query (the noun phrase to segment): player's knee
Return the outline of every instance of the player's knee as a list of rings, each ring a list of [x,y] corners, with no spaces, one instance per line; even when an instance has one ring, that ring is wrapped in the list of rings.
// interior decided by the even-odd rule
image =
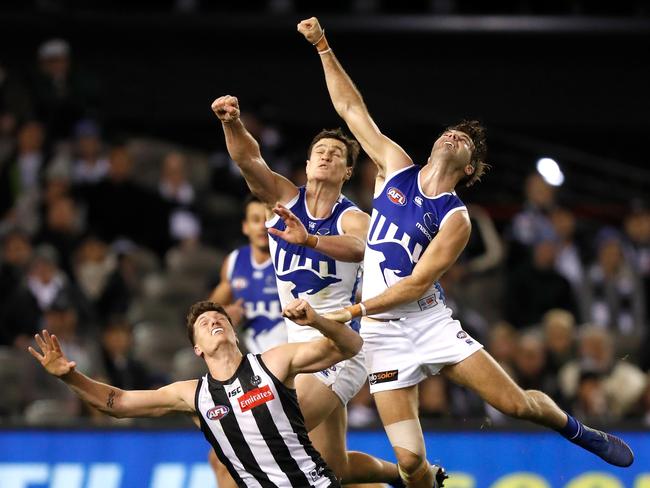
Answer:
[[[401,470],[410,475],[416,472],[426,460],[423,457],[408,450],[399,448],[396,448],[395,451],[397,459],[398,464]]]

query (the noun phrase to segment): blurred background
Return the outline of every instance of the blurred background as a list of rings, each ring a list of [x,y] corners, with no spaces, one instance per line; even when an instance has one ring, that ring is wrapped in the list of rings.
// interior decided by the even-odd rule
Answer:
[[[238,96],[246,125],[259,142],[268,165],[298,183],[303,182],[307,146],[319,129],[341,125],[328,99],[318,57],[295,29],[299,20],[317,14],[339,59],[355,81],[379,127],[422,164],[443,127],[465,117],[478,118],[487,126],[490,170],[478,186],[457,191],[469,205],[474,232],[467,250],[441,281],[456,317],[525,388],[542,389],[584,421],[609,428],[649,429],[650,425],[650,169],[648,162],[650,95],[650,4],[644,0],[612,2],[580,0],[416,0],[408,2],[362,0],[322,2],[271,0],[234,3],[202,0],[5,0],[0,7],[0,258],[0,425],[9,429],[46,426],[190,426],[183,418],[141,422],[109,420],[79,403],[60,383],[41,374],[25,351],[35,331],[46,328],[60,336],[65,351],[85,373],[123,388],[151,388],[203,373],[186,340],[182,321],[190,303],[207,297],[217,283],[223,256],[246,241],[240,232],[246,186],[226,151],[220,126],[209,105],[223,93]],[[522,429],[466,391],[434,376],[421,385],[421,419],[427,428]],[[371,209],[374,165],[362,155],[345,193],[367,211]],[[381,428],[370,396],[364,389],[348,408],[351,428]]]

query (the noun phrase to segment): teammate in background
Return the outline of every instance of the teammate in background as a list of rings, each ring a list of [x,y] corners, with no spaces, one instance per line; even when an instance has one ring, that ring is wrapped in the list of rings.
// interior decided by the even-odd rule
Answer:
[[[30,346],[28,350],[41,364],[48,373],[58,377],[83,400],[102,412],[114,417],[155,417],[175,413],[183,413],[191,416],[239,486],[316,487],[340,487],[339,482],[309,440],[294,388],[295,375],[322,370],[356,355],[363,344],[360,336],[348,326],[319,317],[304,300],[294,300],[283,312],[295,323],[313,327],[324,336],[315,341],[282,345],[258,355],[248,354],[244,356],[239,349],[235,330],[225,310],[216,303],[208,301],[198,302],[191,307],[186,322],[188,336],[196,354],[204,359],[209,372],[199,379],[172,383],[157,390],[126,391],[91,379],[76,370],[75,365],[63,353],[57,338],[46,330],[35,336],[40,353]]]
[[[276,346],[287,342],[286,328],[278,295],[274,270],[270,255],[268,233],[265,226],[266,216],[266,208],[258,198],[250,194],[244,202],[245,217],[242,223],[242,233],[248,237],[249,244],[232,251],[223,261],[221,271],[221,280],[210,296],[211,301],[224,304],[224,308],[239,329],[248,352],[258,354]]]
[[[284,308],[295,298],[304,298],[317,312],[325,313],[353,303],[368,227],[369,217],[341,194],[342,186],[351,176],[359,150],[358,143],[344,135],[340,130],[324,130],[314,137],[307,152],[306,170],[307,184],[301,188],[270,169],[262,157],[258,144],[241,122],[238,98],[227,95],[214,100],[212,109],[221,122],[229,154],[239,167],[252,193],[277,214],[266,224],[270,235],[269,246],[275,269],[280,302]],[[346,452],[346,404],[359,390],[365,382],[366,372],[362,356],[355,357],[311,375],[303,375],[296,378],[296,389],[311,440],[337,475],[346,483],[400,482],[396,465],[362,453]],[[289,343],[317,340],[322,336],[317,329],[299,326],[287,319],[288,339]]]
[[[487,402],[507,415],[529,420],[556,430],[568,439],[615,465],[628,467],[633,461],[633,453],[623,441],[613,436],[586,427],[564,412],[545,394],[539,391],[523,391],[483,349],[481,345],[467,334],[445,305],[443,292],[437,280],[457,259],[469,239],[470,223],[466,209],[454,190],[459,183],[472,184],[484,174],[486,149],[484,130],[477,121],[464,121],[447,129],[434,143],[426,165],[417,167],[402,148],[380,132],[370,115],[360,94],[337,60],[316,17],[298,23],[298,31],[315,46],[321,60],[329,93],[336,110],[378,168],[370,227],[364,258],[363,301],[329,315],[343,322],[364,315],[361,327],[371,390],[387,433],[397,457],[401,475],[410,487],[431,486],[432,474],[428,467],[422,432],[418,419],[417,384],[427,377],[441,372],[454,382],[473,389]]]

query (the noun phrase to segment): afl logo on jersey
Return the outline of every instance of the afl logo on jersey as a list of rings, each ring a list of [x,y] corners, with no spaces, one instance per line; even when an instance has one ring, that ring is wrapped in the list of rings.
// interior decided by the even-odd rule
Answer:
[[[242,277],[236,277],[232,279],[231,284],[232,288],[236,289],[234,290],[239,290],[244,289],[248,287],[248,281],[246,278]]]
[[[406,203],[406,198],[404,194],[398,189],[394,187],[390,187],[387,191],[387,196],[391,202],[397,205],[404,206]]]
[[[218,421],[225,417],[230,411],[229,407],[222,405],[218,405],[206,411],[206,417],[210,420]]]

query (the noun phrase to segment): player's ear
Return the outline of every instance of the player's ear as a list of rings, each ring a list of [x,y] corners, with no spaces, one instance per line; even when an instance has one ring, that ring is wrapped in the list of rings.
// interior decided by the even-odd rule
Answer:
[[[351,179],[353,172],[353,168],[351,167],[347,167],[346,170],[346,175],[344,179],[344,181],[347,181]]]
[[[467,164],[464,169],[464,173],[468,176],[471,176],[475,171],[475,169],[473,165],[469,164]]]
[[[196,356],[201,357],[203,356],[203,352],[201,350],[198,345],[194,345],[194,352]]]

